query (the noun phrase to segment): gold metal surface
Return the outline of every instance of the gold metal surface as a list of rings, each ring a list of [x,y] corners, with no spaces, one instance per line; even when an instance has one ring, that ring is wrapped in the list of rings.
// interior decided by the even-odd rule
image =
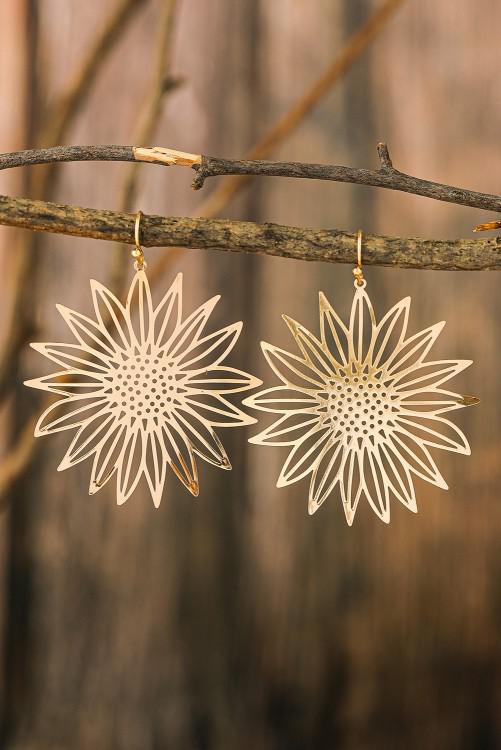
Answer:
[[[478,399],[443,389],[442,385],[471,364],[468,360],[430,360],[426,357],[445,324],[438,323],[412,336],[406,335],[411,298],[402,299],[377,323],[371,300],[365,290],[366,282],[357,280],[348,326],[341,320],[322,292],[319,298],[320,338],[289,317],[283,315],[300,352],[292,353],[265,342],[261,344],[265,357],[281,383],[250,396],[243,402],[247,406],[278,415],[278,419],[249,442],[265,445],[288,446],[289,453],[277,482],[278,487],[288,486],[310,475],[308,510],[312,515],[330,495],[340,496],[348,524],[352,524],[360,500],[364,497],[378,516],[385,522],[390,521],[390,496],[397,498],[410,510],[417,512],[413,475],[439,487],[448,488],[429,449],[440,449],[469,455],[470,447],[462,431],[443,414],[476,403]],[[357,268],[362,264],[359,254]]]
[[[57,307],[77,340],[73,343],[51,343],[31,344],[34,348],[63,368],[57,373],[27,381],[26,385],[57,394],[60,398],[43,412],[36,425],[35,437],[76,428],[76,433],[57,470],[64,470],[88,458],[93,457],[89,493],[94,494],[117,472],[117,504],[123,504],[134,491],[142,476],[146,479],[155,507],[160,503],[168,465],[192,495],[198,495],[199,487],[196,455],[223,469],[231,469],[230,461],[214,428],[253,424],[255,420],[233,404],[226,396],[258,386],[262,382],[241,370],[226,366],[223,362],[237,341],[243,324],[235,323],[209,334],[204,329],[219,297],[211,298],[188,316],[182,319],[182,273],[178,275],[158,306],[154,309],[146,273],[140,268],[133,279],[125,306],[105,287],[96,281],[91,281],[95,320],[62,306]],[[136,221],[136,245],[140,242],[139,229],[141,216],[139,211]],[[109,331],[106,322],[111,318],[113,325]]]

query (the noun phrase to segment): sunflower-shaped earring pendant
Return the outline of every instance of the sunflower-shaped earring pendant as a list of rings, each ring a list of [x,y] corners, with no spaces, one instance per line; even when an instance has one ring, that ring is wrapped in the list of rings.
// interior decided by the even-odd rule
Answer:
[[[287,486],[310,475],[308,510],[312,515],[331,494],[340,496],[348,524],[352,525],[359,501],[364,497],[378,516],[385,522],[390,521],[390,496],[397,498],[411,511],[417,512],[413,475],[447,490],[447,486],[430,451],[436,448],[469,455],[470,447],[462,431],[443,414],[478,402],[477,398],[456,393],[443,387],[446,382],[471,364],[469,360],[429,360],[428,355],[445,322],[438,323],[412,336],[407,335],[410,297],[400,300],[378,323],[365,286],[361,257],[362,233],[358,232],[358,265],[354,268],[355,290],[348,326],[341,320],[323,293],[319,295],[320,338],[290,318],[283,316],[300,351],[294,354],[264,342],[262,346],[265,357],[282,384],[251,395],[243,402],[248,406],[278,415],[277,421],[249,441],[263,445],[288,446],[289,453],[277,482],[278,487]]]
[[[125,305],[99,282],[91,280],[95,320],[63,306],[57,306],[75,338],[74,343],[39,343],[31,346],[63,368],[50,375],[26,381],[26,385],[54,393],[58,398],[45,409],[36,424],[35,437],[73,429],[77,430],[58,468],[63,470],[93,456],[89,493],[94,495],[116,472],[117,476],[117,502],[122,505],[130,496],[144,475],[156,507],[160,504],[168,465],[193,496],[199,494],[199,486],[196,455],[223,469],[231,469],[230,461],[214,428],[252,424],[257,421],[232,403],[226,396],[261,385],[261,381],[243,371],[226,365],[224,361],[235,345],[242,327],[240,322],[207,334],[206,326],[219,297],[213,297],[183,319],[182,308],[182,274],[178,275],[158,306],[154,307],[145,269],[146,265],[139,241],[140,211],[136,219],[135,275]]]

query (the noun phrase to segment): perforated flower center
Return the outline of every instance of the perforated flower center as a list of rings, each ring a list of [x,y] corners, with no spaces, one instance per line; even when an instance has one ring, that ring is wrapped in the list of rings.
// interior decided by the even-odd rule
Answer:
[[[138,418],[149,418],[172,410],[179,401],[178,397],[181,390],[179,384],[179,374],[174,362],[157,357],[140,355],[129,359],[123,362],[113,375],[113,390],[118,406],[131,416]]]
[[[340,430],[349,436],[374,436],[392,427],[394,415],[397,411],[397,395],[381,381],[366,374],[360,374],[329,381],[327,391],[328,396],[327,400],[329,413],[333,429]]]

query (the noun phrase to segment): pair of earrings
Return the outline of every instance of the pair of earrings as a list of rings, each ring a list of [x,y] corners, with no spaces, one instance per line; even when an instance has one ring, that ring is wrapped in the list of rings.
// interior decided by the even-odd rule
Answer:
[[[156,507],[160,503],[168,465],[193,496],[200,492],[195,455],[225,470],[232,467],[215,428],[254,424],[257,420],[232,403],[227,396],[258,387],[263,381],[224,363],[243,327],[240,322],[210,333],[205,329],[219,296],[213,297],[185,318],[182,311],[182,273],[178,275],[158,306],[153,306],[139,234],[142,213],[138,212],[135,225],[135,273],[125,305],[101,284],[91,279],[95,320],[63,306],[57,307],[77,341],[73,343],[43,343],[31,345],[62,368],[58,372],[25,382],[29,386],[47,391],[58,397],[42,414],[35,428],[35,437],[72,429],[77,430],[57,470],[64,470],[88,458],[93,457],[89,493],[95,493],[117,472],[117,502],[122,505],[132,494],[144,474]],[[294,354],[262,341],[263,354],[281,383],[246,397],[244,406],[274,414],[275,421],[249,442],[289,448],[289,452],[276,486],[283,487],[310,476],[308,511],[312,515],[335,490],[340,497],[350,526],[362,496],[385,523],[390,520],[390,499],[392,495],[416,513],[414,475],[447,490],[429,448],[438,448],[468,455],[471,449],[462,431],[443,415],[479,401],[442,388],[443,384],[471,364],[471,360],[430,360],[426,358],[445,323],[438,323],[414,335],[407,336],[410,297],[401,300],[377,323],[362,271],[362,232],[358,233],[354,296],[348,324],[341,320],[323,293],[319,295],[320,338],[284,314],[298,349]]]

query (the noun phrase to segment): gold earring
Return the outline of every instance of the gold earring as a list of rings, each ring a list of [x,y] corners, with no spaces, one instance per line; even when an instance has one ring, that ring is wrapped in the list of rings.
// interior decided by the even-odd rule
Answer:
[[[468,360],[428,360],[427,355],[444,326],[442,321],[410,337],[407,332],[411,297],[400,300],[378,323],[368,295],[362,267],[362,231],[357,232],[357,261],[353,270],[355,291],[348,324],[342,321],[323,293],[319,294],[320,338],[292,319],[283,315],[300,352],[294,354],[265,342],[261,344],[265,357],[281,383],[250,396],[243,404],[280,416],[273,424],[249,441],[263,445],[288,446],[289,452],[276,486],[284,487],[310,475],[308,510],[312,515],[332,493],[341,498],[348,525],[352,524],[360,500],[364,497],[378,516],[385,522],[390,521],[390,496],[395,497],[411,510],[417,511],[413,476],[417,476],[439,487],[448,488],[429,450],[436,448],[469,455],[470,447],[462,431],[443,415],[447,412],[477,403],[479,399],[443,389],[443,384],[471,364]]]
[[[57,307],[76,339],[73,343],[51,343],[31,344],[34,348],[63,368],[56,373],[27,381],[26,385],[56,394],[59,399],[43,411],[34,431],[37,436],[73,429],[78,430],[57,470],[64,470],[89,457],[93,458],[89,493],[94,494],[117,472],[117,503],[122,504],[131,496],[142,476],[146,479],[155,507],[160,503],[168,465],[192,495],[199,495],[199,486],[196,455],[223,469],[231,469],[230,461],[214,428],[247,425],[256,421],[232,403],[226,396],[258,386],[262,382],[243,371],[226,365],[224,361],[236,343],[242,327],[239,322],[208,334],[205,327],[219,296],[213,297],[186,317],[182,317],[182,273],[178,275],[158,306],[153,305],[140,234],[143,213],[138,211],[134,224],[135,247],[132,253],[135,271],[125,305],[98,281],[91,280],[95,320],[66,307]]]

